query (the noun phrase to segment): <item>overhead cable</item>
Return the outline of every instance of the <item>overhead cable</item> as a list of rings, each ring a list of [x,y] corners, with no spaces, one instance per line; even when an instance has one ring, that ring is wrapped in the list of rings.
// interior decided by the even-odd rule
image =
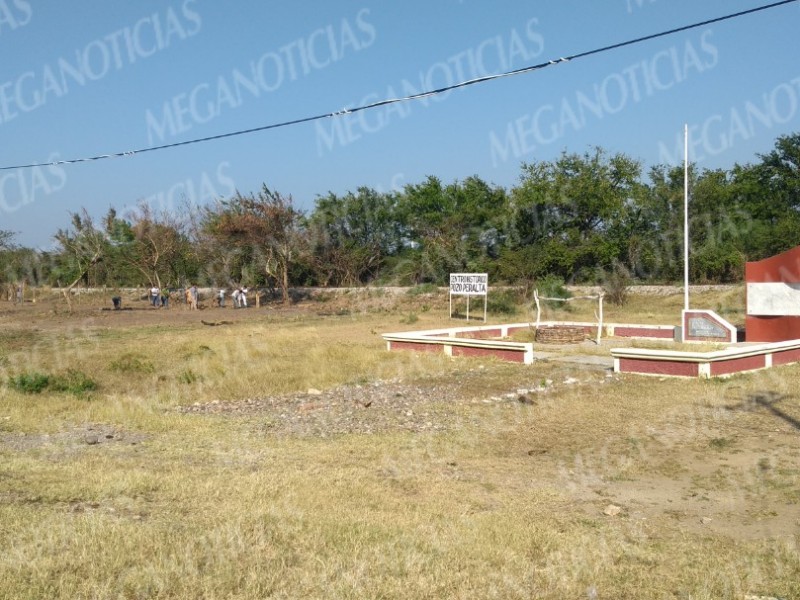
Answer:
[[[652,34],[590,50],[503,72],[479,77],[423,92],[396,98],[390,98],[367,104],[332,112],[210,136],[132,150],[80,158],[6,166],[0,166],[0,171],[80,163],[115,158],[129,157],[140,154],[217,140],[347,115],[396,103],[407,102],[441,94],[452,90],[507,77],[533,72],[548,67],[632,45],[744,16],[795,2],[800,0],[782,0],[773,3]]]

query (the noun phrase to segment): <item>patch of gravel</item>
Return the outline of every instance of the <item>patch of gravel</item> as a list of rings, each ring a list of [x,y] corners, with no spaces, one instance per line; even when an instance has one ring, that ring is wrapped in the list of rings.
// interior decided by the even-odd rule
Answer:
[[[106,424],[84,424],[67,430],[50,434],[46,433],[0,432],[0,448],[6,448],[16,451],[23,451],[52,448],[62,450],[68,447],[107,445],[136,445],[145,440],[147,436],[139,433],[127,432]]]
[[[193,414],[219,414],[239,416],[256,415],[265,419],[263,429],[271,434],[322,437],[351,433],[368,434],[393,430],[422,431],[443,431],[452,425],[452,415],[448,423],[444,418],[444,401],[452,402],[452,390],[446,386],[424,386],[378,382],[367,385],[347,385],[323,391],[314,389],[304,392],[229,402],[217,401],[180,407],[179,412]]]
[[[185,414],[205,415],[256,416],[264,419],[263,430],[270,435],[309,437],[328,437],[345,434],[370,434],[394,431],[439,432],[458,429],[470,418],[468,412],[453,410],[455,406],[488,404],[511,408],[527,409],[534,406],[560,386],[582,383],[603,383],[607,379],[594,376],[591,381],[583,382],[571,377],[558,383],[548,380],[532,388],[519,388],[496,395],[473,396],[446,384],[416,385],[391,381],[360,385],[342,386],[323,391],[314,389],[303,392],[263,398],[255,398],[232,402],[216,401],[179,407],[178,411]]]

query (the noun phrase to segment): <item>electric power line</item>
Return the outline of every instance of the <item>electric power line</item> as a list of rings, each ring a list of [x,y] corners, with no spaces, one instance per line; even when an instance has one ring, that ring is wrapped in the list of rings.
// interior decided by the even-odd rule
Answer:
[[[591,50],[504,72],[475,78],[435,89],[397,98],[391,98],[347,109],[231,132],[183,141],[148,147],[133,150],[72,159],[7,166],[0,166],[0,171],[69,164],[132,156],[139,154],[201,143],[331,118],[368,110],[392,104],[411,101],[441,94],[452,90],[507,77],[528,73],[559,64],[655,39],[716,23],[736,18],[799,1],[800,0],[782,0],[773,3],[641,37]]]

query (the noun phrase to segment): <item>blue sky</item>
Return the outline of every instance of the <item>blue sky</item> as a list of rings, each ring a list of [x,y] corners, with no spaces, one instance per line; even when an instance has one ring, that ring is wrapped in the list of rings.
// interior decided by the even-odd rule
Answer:
[[[0,167],[63,160],[162,145],[324,114],[562,57],[766,4],[767,0],[556,0],[540,1],[439,0],[306,2],[178,0],[129,3],[85,0],[67,3],[0,0]],[[110,160],[0,171],[0,229],[15,231],[20,244],[47,248],[56,230],[69,224],[69,213],[85,209],[98,218],[113,205],[121,214],[143,200],[158,210],[180,211],[184,201],[202,203],[267,186],[293,197],[297,206],[310,211],[319,195],[344,193],[363,185],[389,192],[434,174],[447,183],[474,175],[510,189],[518,181],[521,163],[555,159],[562,151],[583,152],[597,146],[641,160],[645,167],[682,162],[684,122],[691,127],[690,159],[707,169],[757,161],[756,154],[770,151],[777,136],[800,130],[800,1],[770,10],[430,98],[257,133]]]

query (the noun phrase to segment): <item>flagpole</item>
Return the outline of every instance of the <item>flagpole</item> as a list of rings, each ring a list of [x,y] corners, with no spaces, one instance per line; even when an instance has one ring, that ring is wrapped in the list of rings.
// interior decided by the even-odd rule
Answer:
[[[685,124],[684,135],[684,149],[685,153],[684,168],[684,306],[685,310],[689,311],[689,231],[688,208],[689,180],[688,141],[688,124]]]

